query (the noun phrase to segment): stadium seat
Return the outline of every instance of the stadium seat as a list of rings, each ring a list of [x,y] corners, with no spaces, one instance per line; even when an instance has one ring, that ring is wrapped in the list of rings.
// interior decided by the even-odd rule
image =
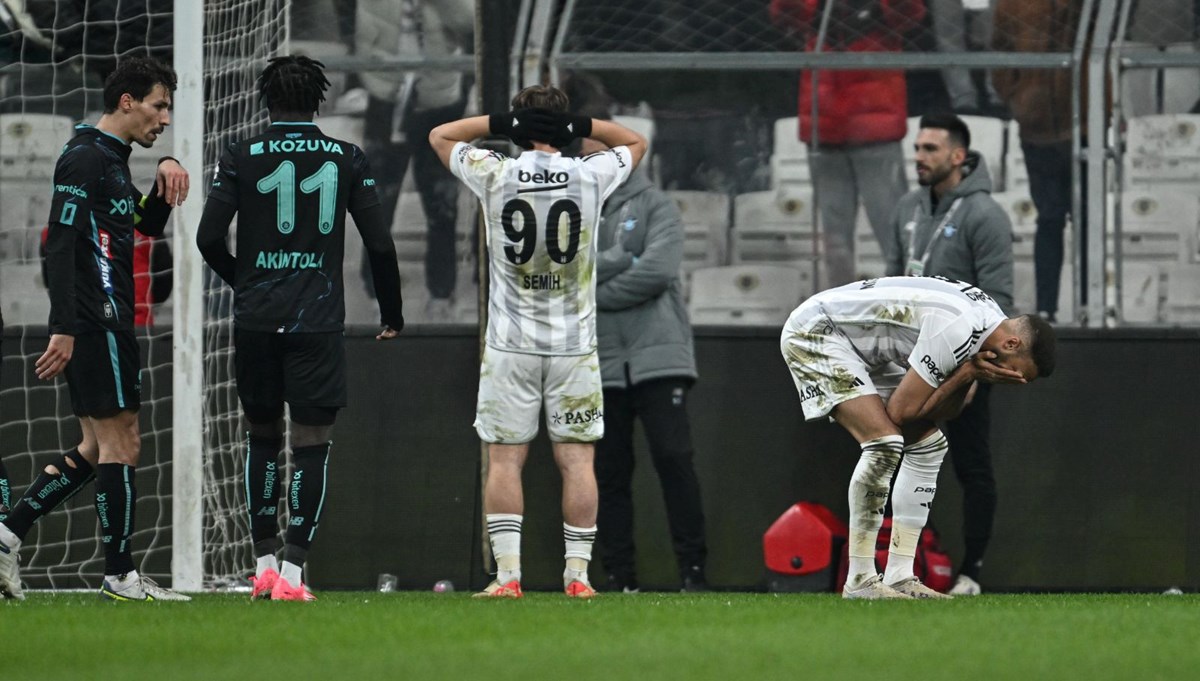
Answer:
[[[1005,138],[1007,129],[1007,122],[996,117],[965,115],[960,117],[969,128],[971,135],[971,148],[981,154],[986,161],[989,173],[995,186],[999,186],[1003,177],[1003,166]]]
[[[793,185],[783,193],[772,191],[751,192],[738,195],[735,199],[735,215],[733,231],[733,263],[774,262],[793,263],[809,259],[814,253],[811,193]]]
[[[993,193],[992,196],[1008,215],[1012,224],[1013,238],[1014,259],[1021,260],[1032,260],[1036,227],[1036,208],[1025,190],[1009,192]],[[1069,233],[1067,239],[1069,243]]]
[[[48,323],[50,306],[48,293],[42,282],[42,273],[40,263],[17,264],[6,262],[0,268],[0,288],[4,293],[2,302],[3,308],[3,317],[6,325],[44,325]]]
[[[46,114],[0,114],[0,178],[18,177],[27,178],[32,176],[49,178],[53,176],[55,163],[64,146],[74,134],[74,125],[69,117]]]
[[[1200,98],[1200,71],[1193,67],[1179,67],[1177,68],[1162,68],[1161,74],[1163,98],[1162,105],[1163,112],[1167,114],[1176,113],[1188,113]],[[1170,44],[1166,48],[1166,53],[1183,54],[1194,54],[1197,50],[1191,42]]]
[[[700,267],[725,265],[728,257],[729,227],[729,197],[725,194],[713,192],[676,190],[665,192],[675,203],[680,212],[685,232],[684,257],[681,270],[688,273]]]
[[[1190,264],[1179,264],[1169,268],[1167,272],[1167,288],[1164,315],[1165,321],[1170,323],[1192,325],[1200,324],[1200,265]]]
[[[1152,263],[1126,261],[1122,265],[1122,286],[1121,291],[1122,321],[1126,323],[1136,323],[1151,324],[1161,322],[1165,291],[1163,280],[1163,272],[1159,265]]]
[[[1015,119],[1008,123],[1007,141],[1004,159],[1004,192],[1009,193],[1017,192],[1027,194],[1029,182],[1028,173],[1024,158],[1024,153],[1021,143],[1019,125]]]
[[[1014,305],[1018,314],[1031,314],[1037,312],[1035,270],[1032,262],[1019,260],[1014,263]],[[1061,322],[1066,323],[1074,318],[1074,264],[1068,261],[1064,263],[1060,283],[1057,318]]]
[[[1158,114],[1158,91],[1161,73],[1158,69],[1150,68],[1121,69],[1121,103],[1123,115],[1127,118]],[[1125,41],[1121,44],[1124,52],[1134,52],[1158,49],[1155,45],[1145,42]]]
[[[1122,230],[1120,248],[1125,258],[1133,260],[1179,260],[1185,257],[1192,233],[1196,231],[1200,202],[1194,190],[1189,190],[1177,185],[1155,189],[1136,187],[1123,193],[1121,197],[1121,218]]]
[[[798,117],[779,118],[774,124],[774,133],[773,152],[771,158],[772,186],[777,189],[785,185],[796,184],[811,185],[811,173],[807,156],[807,145],[800,140],[798,134]]]
[[[1165,158],[1200,158],[1200,115],[1192,114],[1167,114],[1146,116],[1131,118],[1127,121],[1126,142],[1127,153],[1132,156],[1145,156]]]
[[[364,122],[361,117],[346,115],[321,115],[316,120],[319,127],[325,135],[350,142],[361,147],[363,143],[364,136],[363,132]]]
[[[693,272],[689,313],[693,324],[769,325],[780,326],[811,288],[811,267],[787,267],[758,265],[754,266],[734,266],[698,269]]]
[[[6,178],[0,181],[0,195],[4,206],[0,213],[0,231],[12,231],[39,230],[48,223],[52,194],[51,177],[33,177],[29,178]],[[21,257],[30,257],[26,249]]]

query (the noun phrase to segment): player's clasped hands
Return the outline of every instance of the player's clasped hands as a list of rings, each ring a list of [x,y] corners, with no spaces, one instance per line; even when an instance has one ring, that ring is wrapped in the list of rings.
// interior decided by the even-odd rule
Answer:
[[[530,140],[547,142],[552,146],[559,148],[566,146],[576,137],[587,137],[591,131],[591,118],[556,112],[539,108],[526,108],[511,111],[505,114],[495,114],[490,121],[490,132],[505,135],[521,146],[527,146]]]
[[[983,351],[972,358],[972,366],[978,380],[995,384],[1023,384],[1028,382],[1021,373],[1001,366],[992,362],[997,356],[995,352]]]

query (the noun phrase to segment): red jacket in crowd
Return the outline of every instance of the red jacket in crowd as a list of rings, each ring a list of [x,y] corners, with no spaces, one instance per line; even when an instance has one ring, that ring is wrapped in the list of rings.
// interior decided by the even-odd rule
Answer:
[[[818,81],[819,141],[821,145],[857,145],[901,140],[906,134],[908,113],[905,75],[902,70],[821,70]],[[898,52],[902,50],[902,35],[918,27],[926,15],[924,0],[837,0],[822,51],[861,52]],[[825,2],[821,0],[771,0],[770,15],[774,23],[803,36],[806,50],[814,50]],[[812,84],[811,71],[801,73],[798,114],[800,121],[800,139],[811,143]]]

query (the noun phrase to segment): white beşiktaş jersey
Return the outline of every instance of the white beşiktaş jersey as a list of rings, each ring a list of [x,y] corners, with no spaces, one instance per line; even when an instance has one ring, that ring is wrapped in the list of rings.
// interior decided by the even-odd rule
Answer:
[[[1007,317],[993,299],[974,285],[938,277],[887,277],[856,282],[821,292],[808,299],[792,313],[784,328],[784,337],[796,332],[813,329],[818,318],[824,318],[831,327],[824,335],[842,335],[872,371],[891,362],[913,369],[933,388],[940,386],[956,368],[978,352],[983,342]]]
[[[490,264],[487,345],[501,350],[543,355],[586,355],[596,350],[595,266],[597,229],[603,201],[631,175],[633,158],[625,146],[577,158],[530,150],[515,158],[460,142],[452,149],[450,169],[480,200],[484,212]]]

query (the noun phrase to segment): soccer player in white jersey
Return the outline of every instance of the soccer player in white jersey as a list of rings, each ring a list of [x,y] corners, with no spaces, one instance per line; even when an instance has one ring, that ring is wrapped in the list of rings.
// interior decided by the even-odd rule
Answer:
[[[498,568],[497,578],[478,596],[521,598],[520,540],[523,517],[522,470],[543,403],[554,455],[563,479],[562,503],[565,552],[564,590],[569,597],[589,598],[595,595],[587,576],[594,538],[598,496],[593,466],[594,443],[603,436],[602,390],[596,348],[595,277],[596,233],[603,201],[628,177],[646,151],[646,140],[637,133],[612,122],[568,115],[568,97],[555,87],[532,86],[515,95],[509,112],[454,121],[432,129],[428,140],[440,158],[480,199],[484,212],[490,264],[488,317],[475,423],[480,438],[489,444],[489,468],[483,496],[489,535]],[[489,134],[505,135],[527,150],[516,159],[468,143]],[[610,149],[580,158],[566,158],[558,150],[577,137],[591,137]]]
[[[891,277],[861,281],[824,291],[808,299],[791,313],[781,335],[781,351],[795,381],[807,421],[830,416],[860,442],[862,453],[849,487],[850,526],[848,575],[842,596],[854,599],[913,598],[950,598],[924,586],[913,572],[913,558],[936,491],[938,473],[948,446],[936,423],[957,414],[969,399],[975,382],[1022,384],[1051,375],[1055,364],[1055,334],[1046,321],[1034,315],[1007,318],[990,296],[971,284],[934,277]],[[892,538],[884,575],[876,574],[875,546],[890,492],[893,512]]]

